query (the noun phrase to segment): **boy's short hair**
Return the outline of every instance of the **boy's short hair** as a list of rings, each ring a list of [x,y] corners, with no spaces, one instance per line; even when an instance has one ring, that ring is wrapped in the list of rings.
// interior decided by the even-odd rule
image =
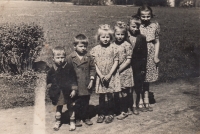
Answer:
[[[128,24],[129,27],[130,25],[130,24],[134,23],[138,26],[140,26],[141,22],[141,21],[138,17],[134,16],[133,17],[129,19]]]
[[[78,35],[74,37],[74,44],[73,42],[74,46],[75,46],[80,43],[85,44],[83,45],[88,45],[88,39],[86,35],[82,34],[78,34]]]
[[[56,47],[52,49],[53,56],[58,55],[62,55],[66,56],[66,52],[64,48],[65,47],[60,46],[56,46]]]

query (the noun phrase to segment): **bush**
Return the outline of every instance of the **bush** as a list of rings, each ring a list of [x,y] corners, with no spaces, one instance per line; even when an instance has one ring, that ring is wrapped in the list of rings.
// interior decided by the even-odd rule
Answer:
[[[135,3],[134,4],[138,6],[142,6],[144,4],[148,4],[150,6],[167,6],[168,2],[167,4],[167,0],[135,0]]]
[[[34,61],[38,55],[42,47],[44,39],[43,35],[44,37],[43,28],[33,23],[28,24],[22,23],[18,25],[6,23],[7,24],[2,24],[0,27],[0,62],[1,66],[0,71],[5,73],[20,74],[25,71],[30,70],[32,69],[32,65]]]

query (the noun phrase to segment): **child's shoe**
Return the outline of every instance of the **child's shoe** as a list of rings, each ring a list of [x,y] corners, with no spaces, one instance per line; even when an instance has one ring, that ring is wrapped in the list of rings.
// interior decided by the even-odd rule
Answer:
[[[147,112],[147,108],[142,104],[139,104],[138,109],[139,107],[139,111],[143,112]]]
[[[148,112],[149,110],[150,112],[154,110],[153,109],[148,102],[147,104],[146,102],[145,106]]]
[[[127,114],[130,115],[134,114],[132,113],[134,112],[130,109],[132,108],[128,108]]]
[[[138,115],[139,115],[139,112],[137,107],[133,107],[133,114]]]
[[[75,126],[77,127],[81,127],[82,125],[81,120],[76,120],[76,122]]]
[[[93,125],[92,121],[90,119],[86,119],[85,122],[86,126],[87,124],[88,126]]]
[[[112,115],[110,115],[106,117],[105,122],[106,124],[110,123],[114,120],[114,116]]]
[[[103,122],[105,118],[105,116],[104,115],[100,115],[99,117],[98,115],[97,123],[103,123]]]
[[[123,112],[118,116],[117,117],[118,120],[122,120],[128,116],[128,114],[124,112]]]
[[[75,122],[76,121],[72,120],[70,122],[70,127],[69,131],[74,131],[76,129]]]
[[[55,130],[53,131],[58,131],[61,125],[61,122],[60,121],[56,121],[56,122],[53,128]]]

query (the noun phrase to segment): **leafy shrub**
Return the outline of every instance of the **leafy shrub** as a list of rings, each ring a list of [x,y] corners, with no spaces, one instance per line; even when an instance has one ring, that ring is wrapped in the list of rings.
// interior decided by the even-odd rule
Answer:
[[[33,23],[28,24],[22,23],[18,25],[6,23],[7,24],[2,24],[0,27],[0,62],[1,66],[0,71],[6,73],[20,74],[25,71],[30,70],[32,69],[32,65],[34,61],[38,55],[42,47],[44,39],[43,36],[44,36],[43,29],[42,27],[37,25]]]

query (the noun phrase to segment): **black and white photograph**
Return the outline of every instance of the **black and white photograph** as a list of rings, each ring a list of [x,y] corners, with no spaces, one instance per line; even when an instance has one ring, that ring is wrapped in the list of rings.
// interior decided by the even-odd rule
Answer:
[[[200,0],[0,0],[0,123],[0,134],[97,134],[200,134],[200,29]]]

